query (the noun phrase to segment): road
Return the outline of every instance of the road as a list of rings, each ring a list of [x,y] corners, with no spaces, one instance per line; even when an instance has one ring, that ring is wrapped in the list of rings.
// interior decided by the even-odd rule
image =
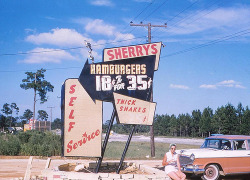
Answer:
[[[155,137],[155,142],[166,143],[186,144],[199,145],[203,145],[201,144],[205,141],[203,139],[191,138],[173,138],[159,137]],[[109,136],[109,142],[118,141],[127,141],[128,137],[128,135],[118,134],[115,133]],[[134,134],[131,141],[138,142],[150,142],[150,136],[138,135]],[[105,137],[105,134],[103,134],[103,137]]]

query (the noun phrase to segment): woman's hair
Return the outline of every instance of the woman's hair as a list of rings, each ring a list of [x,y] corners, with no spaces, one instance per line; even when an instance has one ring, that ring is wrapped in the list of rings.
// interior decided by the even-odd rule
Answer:
[[[170,144],[169,148],[170,150],[172,146],[175,146],[176,148],[176,144],[172,143],[173,144]]]

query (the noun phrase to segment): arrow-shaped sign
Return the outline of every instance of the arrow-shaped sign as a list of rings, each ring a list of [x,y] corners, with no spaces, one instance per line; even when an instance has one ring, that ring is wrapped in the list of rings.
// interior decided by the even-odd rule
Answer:
[[[99,63],[89,64],[87,59],[79,78],[79,81],[93,100],[97,99],[104,101],[114,101],[113,92],[144,100],[149,100],[151,94],[155,62],[155,55],[150,56],[140,57],[120,60],[118,61],[111,61]]]

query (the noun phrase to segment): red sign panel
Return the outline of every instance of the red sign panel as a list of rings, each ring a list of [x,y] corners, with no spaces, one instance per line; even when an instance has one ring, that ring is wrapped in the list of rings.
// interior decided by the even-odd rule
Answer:
[[[118,116],[118,122],[122,124],[133,124],[148,125],[152,125],[156,106],[156,103],[154,103],[134,98],[115,93],[113,93],[114,95],[115,105]]]
[[[160,55],[162,43],[160,42],[156,42],[158,43],[154,43],[137,45],[122,47],[118,47],[114,48],[104,49],[103,58],[104,62],[109,61],[113,61],[117,60],[134,58],[139,57],[154,55],[156,55],[155,65],[154,70],[157,70],[158,68]]]

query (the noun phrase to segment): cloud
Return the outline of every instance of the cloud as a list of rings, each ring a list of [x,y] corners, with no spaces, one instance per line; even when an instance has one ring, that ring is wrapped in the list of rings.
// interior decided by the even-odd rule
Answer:
[[[237,82],[233,80],[224,80],[226,81],[222,81],[215,84],[207,85],[209,84],[204,84],[200,86],[200,88],[209,89],[216,89],[220,87],[236,88],[246,89],[247,88],[240,84],[242,83],[238,82]]]
[[[112,44],[114,46],[120,46],[130,44],[134,41],[134,35],[130,34],[131,33],[124,34],[117,30],[115,26],[106,23],[100,19],[94,19],[94,20],[87,18],[83,18],[84,21],[80,21],[85,27],[86,32],[84,35],[78,32],[74,29],[61,28],[57,28],[53,29],[48,32],[39,33],[28,35],[25,39],[26,41],[40,46],[43,45],[45,46],[50,45],[50,49],[53,45],[53,49],[74,48],[74,56],[78,59],[82,57],[86,58],[89,56],[87,47],[85,49],[85,40],[91,44],[93,49],[92,54],[97,61],[102,61],[102,54],[101,50],[108,44]],[[33,53],[32,52],[33,56],[29,55],[23,62],[28,63],[43,63],[48,62],[59,63],[64,59],[60,58],[50,59],[46,57],[41,56],[40,58]],[[99,35],[102,37],[98,37],[99,41],[95,41],[88,37],[87,33],[90,34]],[[35,51],[39,51],[39,49],[43,51],[48,47],[44,47],[42,48],[40,47],[35,49]],[[66,59],[72,59],[73,55],[69,54],[66,54]],[[79,24],[79,19],[75,19],[74,22]],[[52,54],[55,52],[49,52]],[[29,32],[31,31],[27,30]],[[100,38],[103,37],[103,39]]]
[[[182,85],[170,84],[170,88],[178,89],[182,89],[187,90],[190,88],[188,86]]]
[[[98,6],[109,6],[110,7],[115,5],[109,0],[92,0],[89,2],[93,5]]]
[[[217,84],[217,85],[226,86],[232,87],[234,84],[239,84],[233,80],[224,80],[226,81],[222,81],[218,83]]]
[[[212,85],[204,84],[200,86],[200,88],[209,89],[217,89],[216,85]]]
[[[98,34],[102,35],[111,36],[114,34],[115,27],[111,25],[105,24],[103,20],[99,19],[96,19],[88,23],[85,27],[86,32],[94,34]]]
[[[118,30],[117,30],[115,26],[106,23],[102,20],[100,19],[96,19],[91,21],[90,21],[86,24],[85,29],[87,33],[88,33],[107,36],[109,38],[108,42],[109,42],[116,45],[121,45],[125,44],[132,43],[133,39],[135,38],[133,34],[127,33],[122,33]],[[125,41],[125,43],[122,43],[122,41]],[[117,43],[114,42],[119,42]],[[113,42],[115,43],[112,43]]]
[[[79,47],[81,48],[74,49],[74,53],[75,59],[78,59],[82,57],[87,58],[89,54],[87,48],[85,48],[85,40],[90,43],[91,43],[93,49],[92,53],[96,59],[101,60],[102,56],[100,54],[99,50],[104,48],[106,41],[107,40],[99,40],[96,42],[90,38],[79,33],[75,30],[73,29],[69,29],[61,28],[63,29],[56,28],[48,32],[32,35],[27,36],[26,41],[27,41],[36,45],[50,45],[55,46],[54,49],[41,48],[37,48],[29,52],[33,55],[29,55],[24,61],[21,62],[30,63],[42,63],[49,62],[58,63],[65,59],[61,58],[63,57],[52,59],[54,58],[47,58],[48,56],[43,54],[55,54],[59,56],[60,55],[64,52],[65,58],[66,59],[73,59],[73,55],[65,52],[67,51],[54,52],[55,49],[72,48]],[[49,51],[51,52],[43,53],[39,53],[40,58],[37,54],[31,53],[35,51],[37,52],[42,51]],[[78,56],[80,55],[81,57]]]
[[[201,32],[206,32],[213,33],[217,34],[218,29],[219,30],[221,35],[222,32],[227,33],[235,31],[239,31],[239,29],[242,29],[247,27],[250,22],[250,8],[248,7],[236,7],[232,8],[215,8],[211,9],[194,11],[183,14],[183,16],[178,19],[176,19],[172,22],[169,23],[169,25],[168,32],[172,32],[171,33],[176,35],[187,34],[191,34]]]
[[[25,31],[27,34],[30,33],[36,33],[36,29],[34,29],[26,28]]]
[[[81,25],[85,25],[84,26],[91,21],[93,20],[90,18],[84,17],[80,17],[78,18],[73,18],[70,20],[73,24],[74,23]]]
[[[27,52],[30,53],[27,57],[27,58],[19,62],[23,63],[32,64],[49,63],[47,62],[54,63],[60,63],[64,60],[77,60],[76,58],[69,53],[63,50],[50,49],[46,48],[36,48],[31,51]],[[38,52],[40,53],[35,53]]]
[[[81,46],[83,45],[84,40],[90,40],[89,38],[85,37],[73,29],[69,29],[63,28],[62,29],[56,28],[57,29],[52,29],[50,32],[42,33],[34,35],[29,35],[26,39],[26,41],[39,45],[44,44],[51,45],[55,45],[60,47]]]
[[[115,42],[112,44],[116,45],[131,44],[134,40],[135,36],[134,38],[134,35],[127,33],[128,34],[123,34],[118,32],[116,33],[115,34],[115,39],[111,41]],[[125,42],[122,42],[123,41]]]

